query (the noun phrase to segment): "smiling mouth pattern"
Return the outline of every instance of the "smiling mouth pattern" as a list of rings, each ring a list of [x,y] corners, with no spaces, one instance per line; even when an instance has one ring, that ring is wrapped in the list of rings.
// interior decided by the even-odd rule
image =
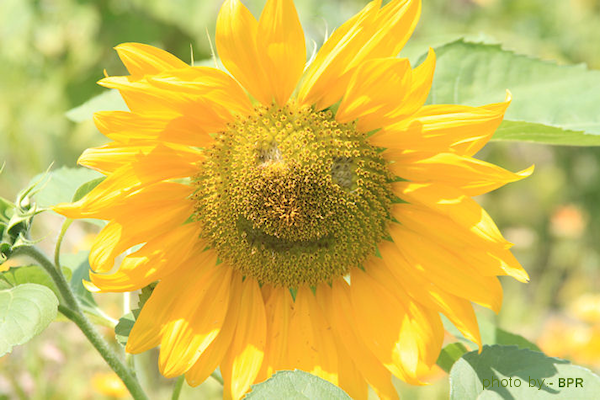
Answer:
[[[252,246],[263,246],[267,249],[276,252],[283,253],[287,251],[297,250],[306,253],[311,253],[319,249],[327,249],[331,247],[335,239],[332,233],[317,239],[305,240],[291,240],[274,236],[266,233],[259,228],[253,227],[253,223],[244,217],[240,217],[237,223],[237,227],[243,239],[247,241]]]

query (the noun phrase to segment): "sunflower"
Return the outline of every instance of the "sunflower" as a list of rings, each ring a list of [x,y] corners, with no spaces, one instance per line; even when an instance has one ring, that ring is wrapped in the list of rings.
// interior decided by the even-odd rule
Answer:
[[[226,0],[221,8],[216,26],[216,48],[227,73],[217,68],[189,66],[171,54],[144,44],[124,43],[115,48],[131,75],[105,77],[99,84],[119,90],[130,111],[96,112],[96,127],[113,142],[84,152],[78,163],[106,174],[106,179],[81,200],[54,208],[68,218],[97,218],[109,221],[96,239],[90,254],[90,289],[105,292],[133,291],[159,281],[132,329],[125,350],[137,354],[160,345],[159,368],[167,378],[184,374],[189,385],[199,385],[219,366],[224,382],[224,397],[237,399],[278,370],[301,369],[333,382],[358,399],[366,398],[369,384],[381,398],[398,398],[391,376],[420,385],[440,353],[444,331],[439,313],[448,317],[467,339],[482,345],[472,302],[499,312],[503,292],[497,276],[509,275],[523,282],[529,279],[488,214],[471,198],[530,175],[530,169],[514,173],[471,157],[486,144],[500,123],[510,100],[485,106],[425,105],[435,68],[434,51],[416,68],[396,57],[416,26],[422,5],[418,0],[373,1],[332,33],[308,65],[306,59],[305,38],[292,0],[268,0],[258,22],[238,0]],[[135,246],[113,272],[115,258]]]

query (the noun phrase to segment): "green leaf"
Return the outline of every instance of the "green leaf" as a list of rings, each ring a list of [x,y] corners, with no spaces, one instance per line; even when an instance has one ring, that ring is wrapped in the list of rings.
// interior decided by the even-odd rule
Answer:
[[[98,178],[97,178],[87,182],[81,185],[76,191],[71,201],[76,202],[82,198],[90,192],[103,181],[107,177],[103,176]]]
[[[478,314],[478,322],[480,329],[481,338],[483,344],[492,345],[496,344],[505,345],[515,345],[521,348],[536,351],[541,351],[537,345],[531,342],[519,334],[511,333],[503,329],[498,327],[484,315]],[[447,331],[458,339],[467,344],[472,348],[477,348],[477,345],[464,337],[460,332],[446,317],[442,316],[442,320],[446,331]]]
[[[251,392],[246,395],[245,399],[271,399],[276,400],[280,399],[297,400],[305,399],[310,400],[316,400],[323,399],[332,400],[339,399],[350,400],[350,398],[343,390],[323,379],[302,371],[297,370],[293,371],[279,371],[266,381],[252,386]]]
[[[462,357],[462,355],[468,352],[467,348],[460,342],[456,342],[448,345],[443,348],[440,354],[436,363],[441,368],[446,372],[450,372],[451,369],[455,362]]]
[[[95,112],[102,111],[129,111],[125,103],[116,89],[110,89],[97,96],[94,97],[77,107],[67,111],[66,116],[69,120],[77,123],[92,119]]]
[[[138,303],[138,308],[134,309],[120,318],[118,323],[115,327],[115,333],[116,339],[121,345],[125,346],[127,342],[130,332],[137,318],[143,307],[150,297],[157,283],[155,282],[143,287],[139,296]]]
[[[600,140],[599,136],[590,134],[584,134],[579,132],[541,124],[519,121],[504,120],[493,136],[493,140],[498,141],[517,141],[558,145],[598,146]],[[576,139],[576,143],[572,142]]]
[[[548,357],[542,353],[516,347],[517,346],[484,346],[480,355],[476,350],[466,354],[455,363],[450,373],[450,399],[455,400],[486,399],[551,399],[555,400],[578,399],[595,399],[600,391],[600,378],[588,369],[570,364],[569,361]]]
[[[134,315],[133,312],[129,312],[119,319],[118,323],[115,327],[115,335],[116,339],[122,346],[126,346],[127,341],[131,330],[135,322],[137,315]]]
[[[153,282],[146,286],[141,289],[141,293],[139,294],[138,303],[138,310],[141,310],[152,294],[157,284],[157,282]]]
[[[58,304],[58,299],[51,290],[44,286],[36,284],[28,283],[16,287],[0,291],[0,357],[12,350],[13,346],[20,345],[25,343],[45,329],[56,316]]]
[[[498,45],[471,43],[460,40],[436,49],[437,62],[432,89],[428,100],[429,104],[461,104],[478,106],[503,100],[507,89],[513,93],[513,99],[502,124],[494,136],[493,140],[512,140],[565,145],[600,145],[600,113],[597,108],[600,101],[600,71],[590,70],[584,65],[560,66],[554,63],[535,59],[504,50]]]
[[[47,287],[52,290],[57,298],[61,298],[58,288],[50,276],[42,267],[34,265],[12,267],[7,271],[0,274],[3,280],[13,287],[27,283],[33,283]],[[71,276],[71,271],[67,268],[62,268],[63,273],[67,278]]]
[[[541,349],[535,344],[531,342],[522,336],[517,334],[511,333],[500,328],[495,328],[495,343],[501,345],[515,345],[522,349],[528,349],[534,351],[541,352]]]
[[[79,188],[84,184],[102,177],[101,173],[85,168],[71,168],[63,167],[53,171],[35,176],[31,182],[36,182],[42,179],[44,180],[40,184],[41,189],[33,196],[40,207],[47,207],[66,202],[71,202]]]

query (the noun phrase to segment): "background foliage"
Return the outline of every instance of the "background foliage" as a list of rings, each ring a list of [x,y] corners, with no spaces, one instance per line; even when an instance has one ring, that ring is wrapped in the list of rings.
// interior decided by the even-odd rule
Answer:
[[[196,61],[211,57],[207,33],[214,38],[214,23],[221,1],[181,0],[1,0],[0,7],[0,162],[6,164],[0,179],[0,195],[11,200],[30,179],[53,162],[55,167],[72,166],[83,149],[106,142],[90,121],[76,124],[65,117],[66,112],[103,91],[94,83],[103,76],[104,68],[111,76],[125,73],[112,47],[122,42],[135,41],[162,47],[188,62],[191,58],[190,45]],[[600,300],[586,293],[600,293],[600,253],[597,246],[600,226],[600,160],[597,148],[548,146],[520,143],[496,142],[486,147],[478,156],[515,171],[536,163],[534,176],[478,199],[487,208],[509,240],[515,243],[514,253],[530,273],[532,282],[525,285],[506,279],[504,309],[498,317],[481,312],[482,325],[492,322],[511,332],[516,332],[537,343],[549,356],[561,356],[600,372]],[[600,23],[600,3],[596,0],[424,0],[423,17],[404,55],[416,60],[430,46],[438,46],[463,36],[491,43],[501,43],[504,49],[566,64],[586,63],[590,69],[600,69]],[[0,358],[0,398],[49,399],[76,398],[101,399],[123,395],[117,390],[110,391],[109,369],[73,325],[54,324],[25,347],[16,347],[10,355]],[[296,2],[305,31],[317,43],[322,43],[324,35],[359,10],[365,2],[357,0],[304,0]],[[440,371],[428,388],[414,388],[398,383],[399,389],[406,399],[448,398],[447,376]],[[89,237],[98,228],[84,223],[75,223],[64,247],[74,253],[89,248]],[[172,383],[160,378],[152,368],[143,379],[159,399],[168,396]],[[123,313],[123,296],[104,295],[95,297],[110,317],[119,318]],[[210,380],[195,391],[185,386],[182,398],[219,397],[219,383]],[[51,250],[59,219],[43,215],[37,225],[38,232],[53,232],[39,245]],[[249,0],[245,2],[257,16],[265,0]],[[154,365],[156,354],[148,353],[133,362]],[[112,329],[106,329],[105,336],[117,346]]]

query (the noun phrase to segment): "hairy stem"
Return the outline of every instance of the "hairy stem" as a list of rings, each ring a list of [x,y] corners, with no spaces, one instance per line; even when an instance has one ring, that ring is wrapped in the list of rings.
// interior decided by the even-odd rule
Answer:
[[[49,274],[58,288],[60,293],[64,300],[64,304],[58,305],[58,310],[69,319],[75,323],[112,369],[121,379],[135,400],[147,400],[148,398],[141,387],[138,381],[107,343],[83,313],[77,300],[64,276],[58,267],[53,264],[45,255],[36,248],[31,246],[18,247],[15,253],[26,255],[37,261]]]

